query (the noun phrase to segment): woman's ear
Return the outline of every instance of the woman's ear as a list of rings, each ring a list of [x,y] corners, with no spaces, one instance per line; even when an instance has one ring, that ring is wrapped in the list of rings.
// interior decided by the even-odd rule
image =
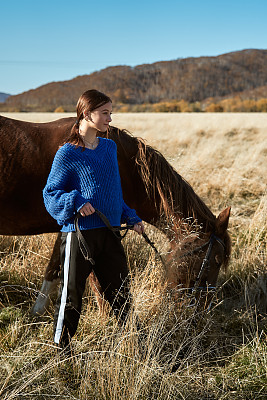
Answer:
[[[90,121],[91,119],[91,113],[89,112],[85,113],[87,112],[83,112],[83,115],[86,121]]]

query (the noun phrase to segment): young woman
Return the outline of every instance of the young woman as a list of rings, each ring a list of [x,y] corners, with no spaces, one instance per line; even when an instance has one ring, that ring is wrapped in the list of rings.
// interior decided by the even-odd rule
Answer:
[[[70,338],[75,334],[78,325],[86,279],[93,270],[99,281],[104,292],[104,296],[111,306],[116,315],[125,318],[127,309],[127,295],[128,291],[126,281],[128,270],[124,250],[120,240],[105,224],[95,211],[95,208],[104,214],[112,226],[117,227],[123,222],[134,225],[134,230],[139,234],[144,231],[143,223],[134,210],[129,208],[123,200],[117,157],[116,145],[114,141],[97,136],[97,132],[106,132],[111,121],[112,103],[110,98],[97,90],[88,90],[79,99],[77,105],[77,120],[66,143],[57,152],[43,193],[46,209],[62,227],[61,264],[61,283],[55,312],[54,325],[54,341],[62,347],[68,346]],[[78,211],[80,214],[79,227],[89,247],[95,265],[84,258],[79,246],[79,241],[75,231],[74,218]]]

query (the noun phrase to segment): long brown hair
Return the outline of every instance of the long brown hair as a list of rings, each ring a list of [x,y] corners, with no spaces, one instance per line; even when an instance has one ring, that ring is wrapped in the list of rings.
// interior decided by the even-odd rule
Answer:
[[[80,121],[84,118],[84,114],[91,112],[100,107],[112,101],[110,97],[99,91],[95,89],[90,89],[83,93],[78,100],[76,108],[77,115],[77,119],[72,128],[70,134],[67,138],[64,143],[71,143],[77,146],[81,144],[84,146],[84,143],[79,133],[79,127]]]

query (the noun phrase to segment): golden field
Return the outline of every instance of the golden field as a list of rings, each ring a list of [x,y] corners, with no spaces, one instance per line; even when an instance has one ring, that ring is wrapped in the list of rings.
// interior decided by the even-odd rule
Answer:
[[[267,347],[266,343],[267,323],[267,274],[266,267],[267,201],[267,114],[261,113],[186,114],[164,113],[146,114],[113,114],[113,125],[127,129],[134,135],[144,138],[151,145],[161,151],[178,172],[187,180],[215,214],[230,205],[232,210],[229,230],[233,241],[232,259],[228,271],[220,273],[218,294],[211,310],[200,318],[197,326],[192,324],[192,311],[186,300],[178,306],[163,290],[162,267],[142,239],[131,234],[124,241],[132,276],[132,289],[135,306],[131,320],[123,331],[112,317],[100,318],[89,290],[85,293],[84,308],[77,334],[74,339],[75,357],[71,360],[60,359],[52,340],[53,306],[47,316],[39,320],[32,320],[29,312],[42,281],[43,272],[50,254],[53,235],[43,235],[36,237],[1,237],[0,242],[0,346],[1,352],[0,375],[0,397],[4,399],[109,399],[120,400],[137,399],[267,399]],[[34,114],[5,114],[12,118],[40,122],[44,122],[75,114]],[[143,353],[137,345],[138,339],[135,323],[136,314],[143,316],[142,328],[146,334],[143,340]],[[148,226],[147,231],[161,249],[165,243],[164,237]],[[177,365],[178,354],[183,355]]]

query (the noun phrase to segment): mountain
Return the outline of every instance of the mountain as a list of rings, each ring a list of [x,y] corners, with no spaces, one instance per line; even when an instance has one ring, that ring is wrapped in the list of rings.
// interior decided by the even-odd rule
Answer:
[[[11,110],[26,111],[54,111],[57,107],[61,107],[66,111],[74,111],[79,95],[89,88],[96,88],[111,96],[114,103],[133,104],[154,103],[172,100],[184,100],[190,102],[202,101],[208,98],[215,98],[230,97],[236,94],[245,93],[249,96],[259,96],[261,92],[266,93],[267,77],[267,50],[248,49],[241,51],[233,52],[213,57],[205,57],[178,59],[170,61],[163,61],[150,64],[139,65],[135,67],[125,66],[109,67],[88,75],[79,76],[71,80],[59,82],[53,82],[15,96],[10,96],[1,107]]]
[[[6,102],[4,101],[11,95],[9,94],[0,92],[0,103]]]

